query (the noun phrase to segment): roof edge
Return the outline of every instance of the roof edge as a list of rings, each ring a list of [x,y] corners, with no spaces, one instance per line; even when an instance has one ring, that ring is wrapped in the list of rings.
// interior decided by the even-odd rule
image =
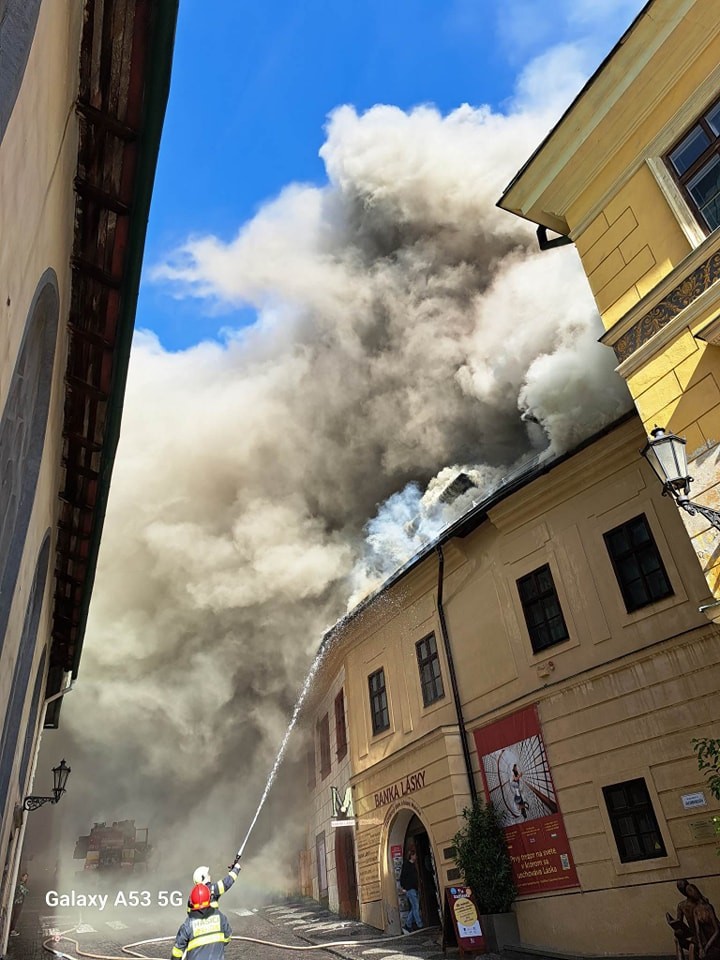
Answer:
[[[77,677],[96,572],[101,538],[107,509],[110,484],[120,432],[125,393],[149,214],[166,109],[169,95],[179,0],[157,0],[154,6],[153,38],[147,58],[149,70],[145,89],[139,158],[134,195],[133,214],[130,224],[121,311],[115,351],[112,387],[108,405],[107,427],[101,463],[95,516],[88,554],[85,580],[72,667],[72,678]]]
[[[626,423],[639,418],[634,407],[571,449],[552,459],[547,460],[516,477],[494,491],[465,514],[452,523],[440,534],[409,560],[323,635],[319,652],[329,647],[337,637],[378,599],[445,544],[456,537],[465,538],[487,519],[489,511],[504,500],[588,448]]]
[[[639,24],[656,0],[648,0],[621,36],[601,62],[557,121],[506,187],[495,206],[529,220],[528,216],[504,203],[505,198],[524,175],[576,107],[598,80],[609,63],[626,43],[629,37]],[[555,225],[550,222],[542,224],[558,232],[557,220]]]

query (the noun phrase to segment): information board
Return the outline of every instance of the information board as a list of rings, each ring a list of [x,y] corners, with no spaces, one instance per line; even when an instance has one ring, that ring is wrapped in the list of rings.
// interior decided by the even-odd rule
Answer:
[[[443,950],[448,946],[457,945],[461,953],[486,953],[487,949],[481,926],[478,908],[470,887],[463,885],[455,885],[445,888],[445,905],[443,929]]]

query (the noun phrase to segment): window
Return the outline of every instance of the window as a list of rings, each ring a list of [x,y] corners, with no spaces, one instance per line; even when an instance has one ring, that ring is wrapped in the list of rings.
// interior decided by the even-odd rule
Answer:
[[[390,724],[385,680],[384,669],[380,669],[368,677],[369,684],[370,700],[373,734],[375,735],[389,728]]]
[[[644,778],[640,778],[602,788],[620,859],[622,863],[665,857],[666,851]]]
[[[336,741],[336,752],[338,761],[342,760],[347,754],[348,749],[347,740],[347,732],[345,718],[344,689],[341,689],[335,699],[335,719]]]
[[[673,592],[660,556],[648,525],[645,515],[640,515],[603,535],[626,607],[629,613],[672,594]]]
[[[324,780],[330,772],[331,766],[330,736],[329,727],[329,715],[326,713],[318,723],[318,737],[320,757],[320,771],[321,779]]]
[[[537,653],[569,638],[568,632],[562,612],[549,565],[546,564],[518,580],[517,584],[533,651]]]
[[[667,155],[666,160],[671,171],[702,226],[712,231],[720,225],[720,102],[716,102],[683,137]]]
[[[314,743],[311,743],[308,749],[306,760],[307,766],[307,785],[309,789],[313,789],[316,784],[316,759]]]
[[[416,650],[423,701],[425,707],[444,697],[444,691],[436,642],[435,635],[431,634],[416,643]]]

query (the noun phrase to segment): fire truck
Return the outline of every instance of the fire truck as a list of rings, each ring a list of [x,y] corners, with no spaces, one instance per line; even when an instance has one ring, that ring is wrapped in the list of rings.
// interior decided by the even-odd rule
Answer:
[[[109,872],[113,871],[140,872],[147,870],[149,856],[152,848],[148,841],[148,828],[136,828],[134,820],[114,821],[111,826],[104,822],[96,822],[88,835],[79,837],[75,845],[74,859],[84,859],[84,871]]]

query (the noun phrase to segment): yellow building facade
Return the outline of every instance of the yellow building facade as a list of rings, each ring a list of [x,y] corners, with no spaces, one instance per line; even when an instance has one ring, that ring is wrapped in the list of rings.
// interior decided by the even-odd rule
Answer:
[[[648,434],[656,425],[685,437],[687,444],[692,499],[714,510],[720,509],[720,282],[720,16],[713,0],[651,0],[504,193],[499,206],[562,235],[575,244],[606,330],[602,340],[614,352]],[[720,535],[707,519],[682,514],[711,591],[720,599]],[[718,617],[718,606],[707,613]]]
[[[439,923],[446,888],[461,880],[454,861],[453,838],[474,793],[494,804],[503,820],[520,890],[514,906],[522,944],[584,954],[670,954],[675,949],[664,911],[676,912],[678,877],[693,877],[709,899],[720,901],[713,816],[719,811],[697,768],[691,738],[716,733],[720,715],[720,630],[698,609],[712,599],[679,514],[638,452],[645,434],[642,422],[634,413],[565,457],[531,467],[470,511],[325,639],[329,651],[306,722],[316,729],[342,688],[350,756],[339,767],[331,754],[325,781],[315,784],[308,833],[312,837],[330,829],[353,835],[360,917],[388,933],[399,933],[408,909],[397,880],[403,856],[411,847],[418,855],[422,915],[427,925]],[[336,772],[352,789],[352,822],[332,826],[317,800],[335,784]]]

